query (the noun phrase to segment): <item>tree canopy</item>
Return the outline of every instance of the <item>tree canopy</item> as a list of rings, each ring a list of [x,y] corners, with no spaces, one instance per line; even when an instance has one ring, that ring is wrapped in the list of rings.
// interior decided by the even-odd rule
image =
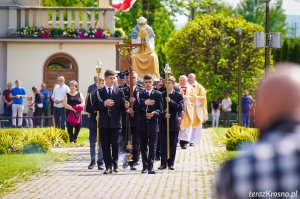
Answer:
[[[264,27],[265,25],[265,14],[266,16],[265,10],[266,4],[261,2],[260,0],[242,0],[238,6],[236,10],[237,13],[244,17],[247,21],[258,24]],[[282,7],[283,0],[272,0],[270,6],[270,28],[271,32],[281,32],[284,34],[288,33],[287,32],[286,24],[285,19],[286,21],[286,16]]]
[[[238,27],[242,28],[242,65],[243,89],[247,89],[252,92],[256,89],[256,85],[263,73],[264,61],[264,49],[254,49],[253,42],[254,32],[259,32],[264,30],[261,26],[248,22],[241,17],[233,18],[220,15],[203,15],[188,23],[187,25],[171,36],[165,47],[165,51],[168,63],[170,64],[173,74],[177,77],[182,74],[195,73],[199,82],[207,89],[209,101],[214,97],[221,98],[226,91],[231,94],[233,101],[237,102],[237,94],[238,48],[238,36],[234,29]]]

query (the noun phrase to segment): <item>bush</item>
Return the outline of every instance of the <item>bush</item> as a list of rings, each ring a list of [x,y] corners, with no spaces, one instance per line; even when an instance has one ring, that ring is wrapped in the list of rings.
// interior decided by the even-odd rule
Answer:
[[[238,126],[234,126],[227,130],[226,137],[227,137],[226,148],[229,151],[234,151],[243,149],[243,146],[247,144],[252,144],[257,141],[258,137],[258,130],[256,129],[249,128]]]
[[[68,133],[64,130],[59,129],[53,127],[49,128],[43,129],[43,135],[47,136],[48,140],[49,141],[51,146],[56,147],[60,147],[66,143],[70,142],[69,141],[69,137]]]
[[[52,147],[59,147],[69,142],[69,136],[67,132],[63,130],[54,128],[34,129],[7,129],[0,131],[0,154],[23,153],[44,153],[48,151]]]

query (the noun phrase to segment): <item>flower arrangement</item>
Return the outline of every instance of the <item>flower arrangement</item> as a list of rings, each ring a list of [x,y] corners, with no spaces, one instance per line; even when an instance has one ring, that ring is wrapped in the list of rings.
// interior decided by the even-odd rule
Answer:
[[[121,28],[116,28],[115,31],[115,35],[114,33],[115,37],[117,37],[125,39],[126,37],[126,35],[123,29]]]
[[[64,29],[58,28],[49,28],[39,27],[41,28],[33,27],[20,27],[16,32],[16,36],[26,37],[30,37],[47,39],[53,37],[60,37],[83,39],[98,39],[110,37],[110,30],[108,29],[96,28],[92,28],[92,27],[87,29],[83,28],[68,28]],[[117,29],[115,30],[119,32],[114,37],[125,38],[125,32],[121,29]]]

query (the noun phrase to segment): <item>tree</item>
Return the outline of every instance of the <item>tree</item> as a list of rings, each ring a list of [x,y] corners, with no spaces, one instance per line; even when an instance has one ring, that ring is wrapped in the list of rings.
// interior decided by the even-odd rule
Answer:
[[[238,6],[236,10],[237,14],[242,15],[247,21],[258,24],[264,27],[265,25],[265,3],[263,3],[259,0],[242,0]],[[271,32],[281,32],[284,34],[288,33],[287,32],[287,28],[286,27],[287,25],[285,21],[286,20],[286,16],[282,7],[283,0],[273,0],[270,5],[270,28]]]
[[[220,15],[203,15],[190,22],[184,27],[173,35],[170,38],[165,47],[165,52],[173,73],[176,76],[192,72],[196,74],[199,81],[206,87],[208,95],[208,99],[212,100],[213,96],[222,97],[225,92],[231,92],[232,99],[237,102],[237,95],[238,87],[237,82],[238,60],[238,46],[237,42],[238,38],[234,28],[241,27],[243,31],[242,38],[242,65],[243,89],[247,89],[252,92],[256,89],[256,85],[264,72],[264,49],[253,49],[253,42],[254,32],[264,31],[261,26],[248,22],[241,17],[233,18]]]

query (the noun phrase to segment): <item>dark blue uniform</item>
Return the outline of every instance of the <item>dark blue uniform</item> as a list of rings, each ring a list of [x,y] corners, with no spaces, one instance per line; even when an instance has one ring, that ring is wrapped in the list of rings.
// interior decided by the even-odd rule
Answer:
[[[97,139],[96,125],[97,126],[96,118],[97,114],[94,110],[93,107],[93,102],[95,97],[95,91],[97,91],[97,86],[94,84],[93,84],[88,87],[88,94],[86,104],[86,109],[88,113],[89,111],[89,134],[90,150],[91,162],[95,162],[96,156],[95,158],[96,154],[95,148]],[[97,143],[99,144],[98,149],[98,153],[97,162],[98,166],[104,165],[103,164],[103,154],[102,150],[101,143]]]
[[[158,133],[159,133],[159,123],[160,117],[162,110],[162,96],[160,92],[153,89],[149,95],[146,90],[142,91],[139,95],[139,104],[138,102],[139,118],[138,127],[140,136],[140,140],[141,150],[143,165],[143,171],[144,173],[147,169],[150,174],[153,170],[153,166],[155,155],[156,148],[155,145]],[[155,101],[155,104],[151,106],[145,106],[145,100],[150,99]],[[146,113],[150,113],[154,113],[154,116],[150,119],[146,119]],[[149,155],[148,152],[148,145],[149,147]]]
[[[175,157],[176,153],[176,149],[178,141],[178,136],[180,128],[178,117],[182,117],[183,105],[183,97],[180,93],[173,90],[173,92],[169,94],[169,96],[171,100],[169,103],[169,110],[170,116],[169,123],[170,123],[169,127],[170,155],[170,159],[167,159],[167,120],[165,117],[165,115],[167,111],[166,92],[162,92],[163,100],[163,110],[161,122],[162,123],[162,127],[160,131],[161,149],[161,167],[165,168],[168,164],[169,168],[170,168],[174,166]]]
[[[114,87],[113,88],[110,95],[107,91],[106,86],[96,92],[97,96],[93,106],[96,111],[100,111],[99,125],[100,131],[100,139],[102,146],[104,159],[106,170],[111,169],[112,165],[116,170],[118,167],[118,149],[120,140],[119,139],[121,131],[122,125],[122,112],[126,111],[125,104],[125,99],[123,91],[118,88]],[[108,99],[114,100],[114,106],[110,107],[105,107],[104,103]]]

